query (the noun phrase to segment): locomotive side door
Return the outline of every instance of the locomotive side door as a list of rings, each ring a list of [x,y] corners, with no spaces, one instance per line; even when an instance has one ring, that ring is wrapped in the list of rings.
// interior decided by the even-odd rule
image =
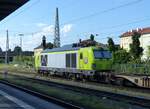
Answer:
[[[89,61],[88,57],[89,59],[88,49],[84,48],[82,48],[81,50],[80,48],[79,55],[79,68],[85,70],[89,70]]]

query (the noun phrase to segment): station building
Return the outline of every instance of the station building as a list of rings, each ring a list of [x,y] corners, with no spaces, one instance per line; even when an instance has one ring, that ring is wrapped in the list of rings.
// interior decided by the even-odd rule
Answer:
[[[121,40],[120,43],[120,47],[128,51],[130,50],[130,45],[132,42],[132,36],[134,32],[137,32],[141,34],[141,37],[139,38],[141,47],[143,48],[143,54],[142,58],[145,59],[147,58],[148,54],[148,48],[150,45],[150,27],[145,27],[147,28],[138,28],[134,30],[129,31],[124,33],[120,36]]]

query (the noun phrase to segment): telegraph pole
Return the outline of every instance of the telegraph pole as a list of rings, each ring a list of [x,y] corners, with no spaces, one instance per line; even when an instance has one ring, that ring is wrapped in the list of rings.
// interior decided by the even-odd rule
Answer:
[[[8,30],[6,30],[6,45],[5,58],[5,64],[8,64],[9,62],[8,52],[9,48],[9,39]]]
[[[58,8],[56,8],[56,12],[55,21],[55,25],[54,38],[54,47],[57,47],[55,48],[60,47],[60,36],[59,23],[59,19]]]

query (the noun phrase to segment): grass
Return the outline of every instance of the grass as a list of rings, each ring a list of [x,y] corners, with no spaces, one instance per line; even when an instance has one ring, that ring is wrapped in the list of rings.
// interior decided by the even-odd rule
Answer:
[[[123,104],[116,102],[115,102],[111,105],[107,105],[110,101],[107,99],[103,99],[99,97],[88,95],[77,92],[75,92],[59,88],[53,87],[52,87],[45,85],[34,82],[23,80],[12,76],[8,76],[7,79],[4,79],[1,74],[0,79],[4,80],[18,85],[21,86],[37,91],[41,93],[47,94],[47,95],[55,97],[71,103],[76,104],[83,107],[87,109],[121,109],[119,108],[123,106]],[[125,107],[124,109],[126,109]]]
[[[0,64],[0,71],[4,71],[7,70],[9,72],[24,73],[35,73],[35,72],[33,68],[28,68],[22,65],[14,64],[7,64],[9,65],[4,64]]]

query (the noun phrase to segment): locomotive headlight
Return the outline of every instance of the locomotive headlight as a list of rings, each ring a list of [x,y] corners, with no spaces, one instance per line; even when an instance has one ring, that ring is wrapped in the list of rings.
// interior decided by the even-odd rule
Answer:
[[[93,69],[96,68],[96,64],[92,64],[92,67]]]

